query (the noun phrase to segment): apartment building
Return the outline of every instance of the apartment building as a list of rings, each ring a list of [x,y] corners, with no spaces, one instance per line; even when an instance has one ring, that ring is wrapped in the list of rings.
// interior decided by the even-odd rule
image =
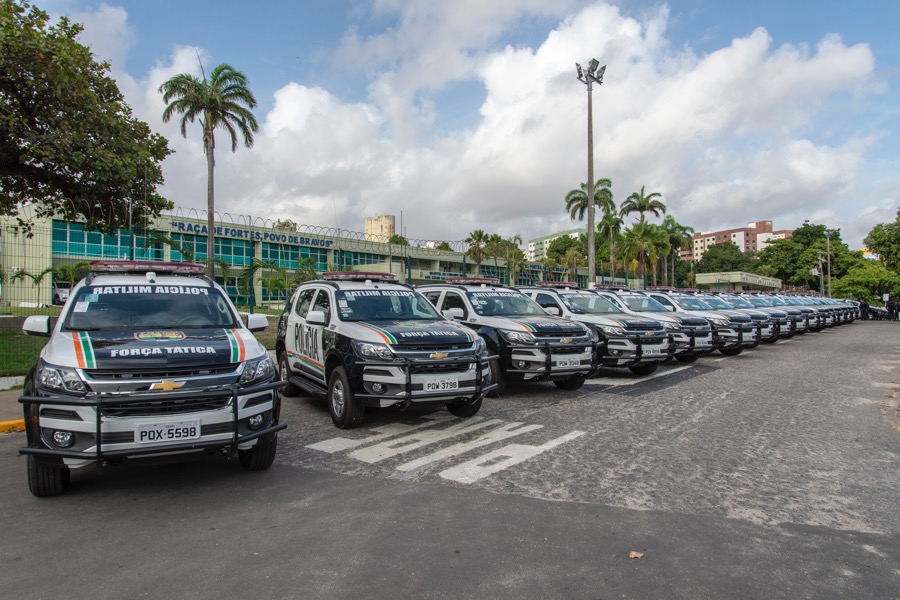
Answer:
[[[729,242],[733,242],[742,252],[762,250],[769,243],[774,240],[786,238],[792,236],[792,230],[773,230],[773,224],[771,220],[764,220],[751,223],[744,227],[715,231],[694,233],[693,242],[691,249],[681,250],[680,257],[685,260],[700,260],[707,249],[714,245]]]
[[[577,239],[582,234],[586,235],[587,231],[585,228],[579,228],[558,232],[529,240],[527,246],[525,253],[526,260],[530,262],[538,262],[547,256],[547,250],[552,242],[558,238],[566,236]]]

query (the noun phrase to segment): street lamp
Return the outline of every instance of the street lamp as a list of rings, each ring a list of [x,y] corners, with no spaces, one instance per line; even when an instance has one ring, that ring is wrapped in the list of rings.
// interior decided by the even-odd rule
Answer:
[[[588,287],[593,289],[596,279],[595,219],[594,192],[593,158],[592,109],[592,86],[594,82],[601,86],[606,65],[599,67],[599,62],[592,58],[589,63],[586,72],[579,63],[576,63],[577,79],[586,85],[588,96],[588,183],[587,187],[588,209],[587,239],[588,245]]]

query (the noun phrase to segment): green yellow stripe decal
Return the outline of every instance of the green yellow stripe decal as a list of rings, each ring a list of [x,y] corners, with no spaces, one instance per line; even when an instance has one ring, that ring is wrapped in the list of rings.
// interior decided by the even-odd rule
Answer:
[[[358,322],[358,324],[364,327],[368,328],[373,331],[380,335],[385,342],[389,344],[397,344],[397,339],[389,332],[381,328],[375,326],[369,323],[362,322]]]

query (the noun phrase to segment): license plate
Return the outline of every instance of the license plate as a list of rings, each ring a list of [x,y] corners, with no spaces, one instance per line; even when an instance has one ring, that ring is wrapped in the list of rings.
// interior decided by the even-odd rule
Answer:
[[[136,441],[140,443],[151,443],[174,442],[199,439],[201,426],[199,420],[159,423],[150,423],[142,424],[137,426],[135,432]]]
[[[555,361],[555,367],[571,367],[580,366],[580,359],[560,359]]]
[[[429,379],[424,381],[424,391],[437,391],[456,390],[459,386],[458,380],[455,378],[436,378],[434,379]]]
[[[710,346],[712,345],[712,341],[711,337],[706,336],[708,337],[696,338],[695,341],[695,347],[700,346]]]
[[[661,355],[666,353],[666,349],[662,347],[644,346],[643,349],[643,355],[650,355],[654,356]]]

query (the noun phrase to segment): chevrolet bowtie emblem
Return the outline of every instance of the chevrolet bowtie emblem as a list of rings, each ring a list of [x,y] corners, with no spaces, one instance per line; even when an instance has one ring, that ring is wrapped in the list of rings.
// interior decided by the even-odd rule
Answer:
[[[160,390],[169,392],[182,387],[186,384],[184,381],[163,380],[163,381],[151,384],[150,387],[151,390]]]
[[[564,344],[568,344],[572,342],[572,339],[570,338],[563,338],[559,341]]]
[[[435,359],[443,359],[448,357],[449,356],[447,353],[439,352],[435,352],[430,355],[430,358]]]

